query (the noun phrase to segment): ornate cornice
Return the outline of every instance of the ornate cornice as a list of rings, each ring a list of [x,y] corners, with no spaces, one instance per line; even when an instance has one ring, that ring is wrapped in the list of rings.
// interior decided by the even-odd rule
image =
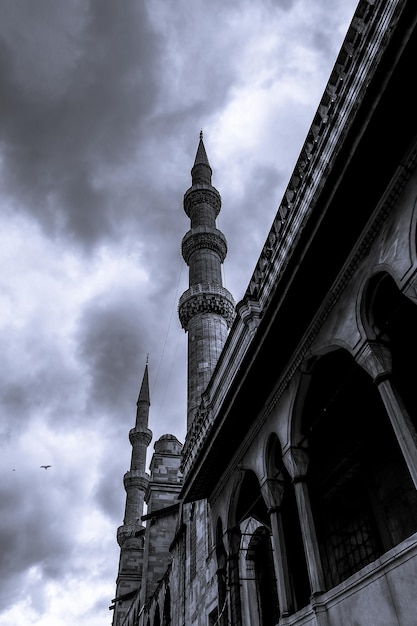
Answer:
[[[205,283],[194,285],[183,294],[180,299],[178,311],[181,324],[185,331],[188,329],[188,324],[191,318],[200,313],[213,313],[221,315],[226,321],[229,327],[232,325],[235,315],[235,303],[233,298],[229,291],[222,286]]]
[[[226,239],[222,232],[217,229],[206,227],[197,227],[187,232],[183,238],[181,246],[182,250],[182,255],[187,265],[192,254],[197,250],[208,249],[217,253],[222,264],[227,254],[227,244]]]
[[[262,308],[257,300],[245,296],[236,306],[236,311],[240,316],[242,320],[249,330],[251,336],[253,336],[259,324],[260,320],[262,316]]]
[[[397,8],[401,1],[383,4],[369,0],[362,5],[366,7],[361,16],[356,15],[352,21],[333,69],[280,205],[248,286],[246,294],[263,302],[267,300],[271,285],[276,284],[303,229],[304,224],[313,208],[327,174],[348,130],[350,122],[354,117],[354,112],[363,98],[379,60],[382,55],[397,17]],[[380,11],[384,13],[382,21],[392,20],[390,30],[381,29],[372,35],[378,42],[372,42],[373,54],[369,54],[365,66],[362,54],[363,41],[372,21],[374,13]],[[362,79],[366,72],[367,82]],[[346,93],[352,95],[346,99]]]
[[[219,192],[212,186],[209,187],[197,184],[189,188],[184,195],[184,211],[191,220],[191,214],[195,208],[203,204],[209,204],[214,209],[216,218],[219,213],[221,208],[221,197]]]

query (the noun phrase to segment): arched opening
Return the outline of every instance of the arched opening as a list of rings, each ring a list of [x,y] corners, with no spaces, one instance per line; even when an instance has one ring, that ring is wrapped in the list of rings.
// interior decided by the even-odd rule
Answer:
[[[238,499],[235,514],[237,525],[249,517],[253,517],[263,524],[269,527],[269,517],[266,505],[261,493],[259,482],[254,472],[250,470],[246,471],[242,482],[240,486]]]
[[[401,396],[415,429],[417,429],[417,406],[415,394],[415,382],[417,378],[417,334],[415,330],[417,325],[417,307],[412,301],[401,293],[391,276],[387,274],[380,274],[373,277],[368,286],[365,298],[365,317],[367,324],[375,338],[388,344],[392,355],[392,373],[393,381]]]
[[[272,435],[268,441],[267,454],[268,478],[279,480],[284,489],[280,509],[285,545],[287,564],[291,586],[291,604],[290,611],[293,612],[298,610],[309,603],[311,592],[309,582],[300,524],[293,484],[282,460],[282,451],[277,435]]]
[[[278,602],[274,572],[270,532],[263,525],[254,532],[247,551],[247,560],[253,562],[253,568],[251,568],[254,576],[260,626],[273,626],[278,622],[280,615],[279,616]]]
[[[263,626],[271,626],[277,623],[280,616],[276,579],[273,558],[270,521],[266,504],[262,496],[258,479],[253,471],[247,470],[241,483],[235,510],[236,525],[239,529],[240,538],[239,559],[239,574],[242,586],[242,592],[245,604],[243,608],[248,623]]]
[[[303,445],[308,445],[310,459],[307,477],[327,588],[333,587],[377,558],[411,533],[415,527],[417,510],[415,498],[409,499],[410,490],[415,491],[379,394],[368,375],[358,366],[347,352],[339,349],[319,359],[313,368],[311,385],[307,394],[302,423]]]

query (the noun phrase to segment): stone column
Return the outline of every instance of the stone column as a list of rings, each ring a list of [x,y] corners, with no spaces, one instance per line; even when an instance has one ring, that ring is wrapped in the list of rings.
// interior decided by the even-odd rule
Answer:
[[[274,566],[277,585],[279,604],[281,617],[285,617],[293,611],[292,593],[288,565],[281,511],[281,506],[284,493],[284,482],[277,479],[268,479],[261,485],[261,490],[265,501],[267,505],[271,523]]]
[[[240,529],[236,528],[227,531],[229,547],[228,562],[228,567],[230,594],[230,614],[232,626],[242,626],[242,615],[241,606],[240,587],[239,564],[239,552],[241,537]]]
[[[374,383],[377,387],[385,407],[399,445],[415,486],[417,489],[417,433],[415,428],[399,393],[392,381],[392,360],[390,348],[387,344],[375,341],[368,341],[357,357],[357,361],[371,376]]]
[[[309,493],[306,479],[309,457],[307,449],[293,446],[286,451],[283,456],[283,460],[288,471],[293,481],[305,553],[311,590],[313,595],[322,593],[326,588],[325,584],[315,526],[311,508]]]

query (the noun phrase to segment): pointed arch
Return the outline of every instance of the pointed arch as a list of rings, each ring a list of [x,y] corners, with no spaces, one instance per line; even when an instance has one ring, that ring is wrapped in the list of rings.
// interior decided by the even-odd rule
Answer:
[[[335,586],[394,546],[410,532],[406,527],[404,505],[395,500],[398,480],[407,485],[405,491],[409,492],[411,480],[407,471],[380,396],[370,377],[345,350],[337,350],[319,358],[314,364],[310,386],[306,395],[301,425],[302,436],[307,443],[310,457],[307,476],[313,513],[327,588]],[[413,518],[417,511],[413,504]]]
[[[415,382],[417,378],[417,334],[415,330],[417,326],[417,308],[416,303],[402,293],[392,277],[387,273],[381,273],[372,277],[369,281],[364,292],[363,303],[361,309],[363,322],[369,338],[384,342],[389,345],[392,357],[392,376],[395,386],[399,391],[409,414],[413,422],[414,428],[417,432],[417,403],[415,399]]]
[[[271,532],[271,523],[266,503],[262,494],[259,480],[254,470],[242,468],[234,490],[234,495],[230,504],[228,541],[229,545],[229,577],[229,582],[236,589],[240,588],[242,596],[242,611],[246,616],[246,623],[256,623],[267,626],[277,621],[279,617],[279,606],[277,592],[277,586],[272,553]],[[237,611],[235,619],[236,623],[241,623],[242,616]],[[261,533],[256,541],[254,537],[256,533]],[[233,618],[233,603],[231,599],[232,617]],[[236,598],[235,609],[240,599]],[[252,549],[248,547],[253,539]]]
[[[233,526],[237,526],[247,518],[252,517],[256,519],[262,524],[268,527],[270,526],[269,517],[266,504],[262,495],[258,478],[253,470],[246,470],[243,475],[243,479],[237,494],[235,510],[234,509],[235,518],[233,522]]]
[[[273,563],[271,539],[269,530],[264,526],[259,526],[252,536],[247,552],[246,560],[254,562],[252,570],[254,576],[259,622],[261,626],[274,626],[278,621],[280,617]]]
[[[282,459],[282,450],[278,436],[273,432],[268,439],[266,450],[267,456],[266,460],[267,476],[268,480],[279,480],[283,493],[281,501],[275,503],[279,508],[280,519],[285,547],[285,555],[278,555],[285,560],[282,566],[283,570],[288,572],[290,589],[286,592],[288,596],[288,612],[291,613],[300,609],[309,603],[311,592],[308,577],[306,560],[303,545],[300,522],[298,514],[294,486]]]

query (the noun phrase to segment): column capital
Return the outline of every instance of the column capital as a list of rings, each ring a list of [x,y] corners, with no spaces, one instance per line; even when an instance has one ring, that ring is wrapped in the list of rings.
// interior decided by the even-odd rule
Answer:
[[[357,363],[370,374],[374,383],[377,384],[390,377],[392,373],[392,355],[390,347],[387,343],[376,341],[367,341],[357,355],[356,358]]]
[[[269,513],[278,511],[281,505],[284,493],[285,485],[285,481],[274,478],[270,479],[267,479],[262,483],[261,488],[261,492],[267,506]]]
[[[309,452],[307,447],[297,446],[290,446],[283,454],[283,462],[293,481],[298,482],[304,479],[307,473],[309,461]]]
[[[235,556],[236,557],[238,556],[239,552],[241,537],[241,532],[238,527],[234,527],[227,530],[227,537],[229,546],[229,550],[228,557],[229,560]]]

